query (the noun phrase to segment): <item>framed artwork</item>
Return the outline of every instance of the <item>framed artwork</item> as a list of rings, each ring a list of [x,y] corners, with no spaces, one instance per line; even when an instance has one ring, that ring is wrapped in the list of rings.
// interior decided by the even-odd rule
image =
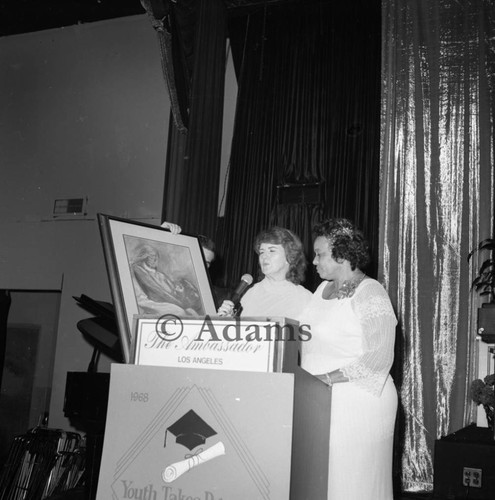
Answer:
[[[98,219],[109,280],[125,362],[131,362],[130,355],[133,338],[134,317],[144,315],[157,318],[171,313],[179,317],[196,317],[216,314],[216,307],[202,250],[197,237],[183,234],[175,235],[161,227],[102,214],[98,214]]]

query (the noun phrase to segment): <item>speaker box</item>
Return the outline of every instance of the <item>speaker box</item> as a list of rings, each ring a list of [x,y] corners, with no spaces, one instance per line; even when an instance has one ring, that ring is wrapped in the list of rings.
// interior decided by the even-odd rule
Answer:
[[[104,437],[104,430],[106,418],[110,378],[110,373],[84,372],[67,372],[64,406],[64,413],[74,427],[86,433],[86,460],[84,500],[94,500],[96,496]],[[76,492],[70,492],[70,498],[76,498]]]
[[[495,343],[495,304],[491,303],[483,303],[482,307],[478,308],[478,333],[481,337],[484,342],[491,344]]]
[[[66,381],[66,386],[63,411],[66,417],[81,422],[85,432],[89,425],[96,426],[99,430],[103,431],[105,424],[109,389],[110,373],[74,372],[67,372]],[[79,426],[73,424],[76,428]]]
[[[471,425],[435,441],[434,456],[434,494],[433,498],[441,500],[459,500],[464,499],[495,500],[495,443],[493,432],[489,429]],[[480,487],[466,486],[463,482],[466,468],[471,469],[481,470],[480,481]]]

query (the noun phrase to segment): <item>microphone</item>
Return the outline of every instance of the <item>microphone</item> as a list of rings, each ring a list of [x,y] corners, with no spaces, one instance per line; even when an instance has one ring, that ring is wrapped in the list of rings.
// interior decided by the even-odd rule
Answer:
[[[240,300],[244,294],[251,285],[253,281],[253,277],[249,274],[244,274],[241,278],[241,280],[234,291],[232,295],[230,300],[236,305],[240,302]]]

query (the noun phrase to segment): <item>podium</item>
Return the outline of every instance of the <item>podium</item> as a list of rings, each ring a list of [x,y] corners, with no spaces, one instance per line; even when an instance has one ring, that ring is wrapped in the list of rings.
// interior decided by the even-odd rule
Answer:
[[[297,339],[291,338],[283,328],[283,337],[273,341],[272,363],[266,371],[249,371],[239,358],[235,360],[243,369],[222,369],[222,365],[231,368],[227,346],[214,344],[216,364],[207,363],[205,368],[194,366],[159,366],[147,364],[112,365],[104,444],[96,500],[139,498],[149,500],[226,500],[230,499],[297,500],[325,498],[327,493],[328,453],[331,393],[326,385],[297,366]],[[251,318],[236,324],[241,337],[232,342],[246,342],[246,327],[257,323],[285,323],[285,319]],[[184,352],[184,346],[191,346],[189,337],[187,342],[177,339],[166,348],[178,356],[194,358]],[[145,327],[145,335],[141,340],[137,334],[135,353],[150,339]],[[210,359],[206,345],[202,343],[201,360]],[[215,326],[224,327],[226,319],[212,319]],[[254,362],[254,367],[265,364]]]

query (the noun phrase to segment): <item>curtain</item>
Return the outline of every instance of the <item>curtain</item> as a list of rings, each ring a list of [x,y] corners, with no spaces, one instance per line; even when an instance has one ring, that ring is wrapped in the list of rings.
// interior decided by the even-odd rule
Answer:
[[[218,199],[224,93],[227,13],[223,0],[141,0],[157,33],[160,44],[163,71],[169,92],[171,104],[171,117],[169,131],[162,219],[180,224],[187,233],[212,235],[216,231]]]
[[[380,235],[380,275],[396,307],[400,325],[394,374],[400,393],[399,441],[402,445],[398,466],[402,488],[411,491],[432,489],[434,440],[467,425],[473,419],[468,387],[474,376],[476,299],[469,288],[473,277],[466,255],[480,240],[489,237],[493,226],[494,150],[495,1],[489,0],[382,0],[382,61]]]
[[[165,198],[177,199],[177,212],[166,220],[176,221],[190,233],[213,235],[216,228],[218,202],[222,131],[226,54],[226,9],[222,0],[198,0],[197,5],[198,18],[195,36],[193,74],[191,84],[189,123],[184,155],[180,164],[167,164],[167,171],[183,169],[184,180],[181,191],[167,190]]]
[[[312,252],[311,230],[314,223],[327,216],[346,216],[357,222],[370,238],[377,254],[378,214],[380,71],[380,2],[360,0],[340,2],[322,0],[263,7],[245,16],[237,16],[229,20],[229,31],[239,87],[232,145],[225,214],[222,234],[216,236],[225,264],[224,286],[234,286],[244,272],[258,273],[257,258],[251,246],[256,234],[265,227],[276,224],[289,228],[300,235],[311,260]],[[306,286],[313,290],[315,277],[310,271]]]
[[[192,64],[191,60],[193,51],[194,36],[190,36],[190,29],[181,30],[181,26],[194,27],[196,22],[195,7],[195,0],[183,0],[180,7],[168,0],[140,0],[148,15],[152,26],[156,31],[159,44],[161,64],[164,78],[167,86],[171,107],[171,117],[176,128],[182,133],[187,132],[190,88],[190,81],[192,73]],[[180,36],[185,30],[186,36]],[[177,17],[183,22],[179,23]]]

